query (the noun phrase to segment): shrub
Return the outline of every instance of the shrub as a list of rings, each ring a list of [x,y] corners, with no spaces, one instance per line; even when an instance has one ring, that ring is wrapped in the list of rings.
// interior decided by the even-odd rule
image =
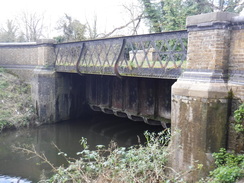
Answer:
[[[219,153],[213,153],[213,157],[215,158],[215,163],[217,167],[216,169],[210,172],[210,177],[211,177],[209,182],[216,183],[220,182],[223,183],[233,183],[238,179],[244,177],[244,156],[243,154],[241,155],[231,153],[227,153],[225,149],[223,148],[221,148]]]
[[[2,68],[0,68],[0,134],[3,129],[10,128],[16,128],[29,125],[35,118],[35,113],[34,108],[32,104],[31,97],[30,98],[31,89],[29,85],[23,82],[17,77],[12,74],[8,71]]]
[[[236,123],[234,127],[234,129],[238,132],[244,132],[244,125],[243,127],[244,119],[244,102],[243,104],[239,106],[239,108],[234,112],[234,116]]]
[[[98,145],[96,150],[89,150],[86,139],[82,138],[81,143],[84,149],[84,150],[76,154],[81,155],[80,159],[73,162],[69,161],[69,166],[66,168],[60,166],[54,176],[44,182],[54,182],[58,183],[69,182],[117,182],[129,183],[135,182],[140,183],[163,182],[182,182],[178,174],[173,177],[169,177],[166,173],[167,168],[166,165],[168,153],[166,146],[169,141],[169,129],[158,134],[145,132],[145,136],[147,140],[146,145],[139,145],[128,148],[122,147],[117,147],[113,141],[107,149],[102,145]],[[58,154],[66,156],[66,154],[61,152]]]

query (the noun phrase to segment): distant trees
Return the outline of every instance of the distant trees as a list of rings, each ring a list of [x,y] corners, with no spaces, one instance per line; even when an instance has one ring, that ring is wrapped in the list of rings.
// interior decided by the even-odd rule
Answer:
[[[23,12],[14,20],[7,20],[6,24],[1,28],[0,29],[0,42],[28,42],[35,41],[40,38],[45,36],[43,34],[45,26],[44,25],[44,14],[40,15],[36,13],[24,12]]]
[[[26,42],[36,41],[42,37],[44,37],[43,32],[44,34],[44,26],[45,28],[44,21],[44,14],[40,14],[27,12],[23,12],[18,19],[19,25],[21,31],[20,33],[23,38]]]
[[[100,36],[98,32],[98,27],[97,22],[98,24],[97,19],[97,15],[94,15],[92,20],[91,21],[90,23],[87,19],[86,22],[87,35],[88,37],[86,38],[91,39],[95,39],[99,37]]]
[[[2,27],[0,30],[0,42],[13,42],[17,41],[18,37],[17,39],[17,35],[18,27],[15,25],[13,20],[7,20],[5,27]]]
[[[86,26],[80,23],[80,21],[75,19],[73,21],[72,17],[66,14],[65,15],[65,16],[61,18],[58,22],[57,30],[61,30],[63,34],[54,38],[59,42],[64,42],[79,41],[87,39],[85,37]]]
[[[29,12],[23,12],[14,20],[7,20],[6,24],[0,28],[0,42],[34,42],[41,38],[45,38],[48,36],[45,36],[47,27],[46,25],[44,13],[42,14],[33,13]],[[59,42],[81,41],[85,39],[85,36],[86,26],[80,23],[80,21],[75,19],[73,20],[71,16],[65,14],[65,16],[60,19],[57,23],[57,30],[61,30],[62,34],[54,38],[55,39]]]
[[[139,0],[142,2],[144,9],[144,16],[147,21],[148,25],[150,28],[150,32],[159,32],[173,30],[179,30],[185,28],[185,20],[187,16],[216,11],[224,11],[240,13],[243,10],[244,4],[243,0],[217,0],[219,1],[213,0],[162,0],[158,1],[152,0]]]
[[[207,1],[208,6],[210,6],[213,12],[214,11],[223,11],[239,13],[243,10],[244,6],[244,1],[242,0],[211,0]],[[197,0],[199,1],[201,0]]]
[[[122,30],[126,30],[128,34],[134,35],[138,34],[138,29],[143,19],[146,20],[146,24],[149,28],[149,32],[161,32],[165,31],[185,29],[185,21],[187,16],[216,11],[224,11],[240,13],[244,7],[244,0],[138,0],[140,4],[135,3],[123,4],[124,10],[128,21],[110,31],[99,32],[98,29],[97,15],[89,22],[88,21],[84,24],[78,20],[67,14],[60,18],[56,25],[56,29],[61,33],[57,36],[53,38],[60,42],[66,42],[81,41],[87,39],[93,39],[113,36],[118,33],[121,35]],[[28,12],[23,12],[13,20],[7,20],[5,25],[0,28],[0,42],[26,42],[35,41],[41,38],[48,38],[47,33],[47,28],[51,28],[46,25],[44,13],[40,14]]]

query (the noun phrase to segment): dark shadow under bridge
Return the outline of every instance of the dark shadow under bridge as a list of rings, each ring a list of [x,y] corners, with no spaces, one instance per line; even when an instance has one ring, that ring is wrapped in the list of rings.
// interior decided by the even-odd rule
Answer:
[[[171,87],[186,66],[187,42],[187,31],[175,31],[162,33],[132,36],[105,39],[91,40],[79,42],[56,44],[55,49],[56,58],[55,67],[57,72],[72,73],[77,73],[83,76],[86,90],[85,94],[87,102],[93,110],[115,115],[121,117],[127,117],[135,121],[143,121],[149,124],[159,124],[165,126],[170,123],[171,109]]]

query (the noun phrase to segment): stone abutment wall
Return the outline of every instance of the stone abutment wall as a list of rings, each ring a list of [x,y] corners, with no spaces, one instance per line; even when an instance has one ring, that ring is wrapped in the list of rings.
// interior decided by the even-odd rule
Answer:
[[[189,172],[184,178],[190,182],[196,182],[199,178],[207,175],[209,170],[213,169],[213,163],[212,152],[218,152],[221,147],[233,149],[236,143],[235,138],[238,138],[228,130],[230,127],[229,116],[232,120],[233,112],[244,100],[244,17],[238,17],[236,14],[221,12],[212,13],[193,16],[187,18],[188,41],[187,69],[172,87],[172,106],[171,121],[173,134],[171,144],[171,149],[173,152],[171,158],[172,166],[175,170]],[[204,165],[202,171],[194,169],[200,164]],[[243,141],[239,146],[243,147]]]

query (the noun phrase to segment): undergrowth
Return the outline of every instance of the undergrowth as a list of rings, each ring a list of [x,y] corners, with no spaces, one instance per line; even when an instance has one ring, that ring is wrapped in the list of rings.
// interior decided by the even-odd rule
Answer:
[[[238,109],[234,112],[235,124],[234,128],[236,132],[244,132],[244,103],[241,105],[240,105]]]
[[[169,130],[166,130],[157,134],[145,132],[146,144],[133,146],[128,148],[122,147],[118,147],[115,142],[111,142],[108,148],[102,145],[98,145],[96,150],[90,150],[86,139],[82,138],[80,142],[83,150],[76,153],[81,157],[76,160],[68,158],[66,153],[60,151],[59,154],[65,157],[69,165],[68,167],[59,166],[61,167],[55,167],[47,161],[45,155],[39,155],[33,147],[32,150],[21,147],[15,147],[15,150],[25,152],[23,153],[35,155],[39,157],[51,166],[54,174],[50,179],[43,178],[40,182],[57,183],[66,183],[70,182],[81,183],[150,183],[158,183],[183,182],[183,174],[178,173],[166,166],[169,153],[166,147],[169,141]]]
[[[218,153],[213,153],[213,156],[215,160],[215,164],[216,168],[212,171],[211,170],[210,175],[204,182],[215,183],[233,183],[242,178],[244,178],[244,154],[239,154],[232,152],[228,152],[223,148],[222,147]],[[243,133],[244,131],[244,125],[243,127],[244,119],[244,103],[239,106],[239,107],[234,113],[235,122],[234,127],[235,131],[238,133]]]
[[[213,158],[214,156],[216,168],[212,171],[210,172],[210,176],[202,182],[215,183],[234,183],[238,180],[244,177],[244,154],[236,154],[227,152],[224,148],[221,148],[219,152],[217,153],[213,153]]]
[[[14,147],[14,151],[22,152],[31,156],[40,158],[45,163],[49,164],[54,174],[51,178],[46,178],[44,174],[39,182],[40,183],[184,183],[183,176],[189,172],[177,172],[167,166],[168,158],[170,154],[169,150],[167,147],[170,137],[169,130],[166,130],[157,134],[145,132],[146,141],[146,145],[138,145],[127,148],[123,147],[118,147],[115,142],[111,142],[108,148],[102,145],[97,145],[97,150],[89,150],[89,147],[85,138],[81,139],[80,143],[83,148],[84,149],[76,154],[81,156],[79,159],[74,159],[67,157],[67,154],[61,151],[56,147],[59,151],[58,155],[64,156],[68,163],[68,167],[61,166],[56,168],[46,157],[44,153],[38,153],[36,150],[34,145],[31,147]],[[244,177],[244,155],[231,153],[222,148],[219,153],[213,153],[216,167],[207,178],[202,179],[197,183],[234,183]]]
[[[32,106],[31,97],[31,90],[29,85],[23,82],[17,77],[6,70],[2,68],[0,68],[0,134],[3,129],[10,128],[18,128],[22,126],[27,126],[35,118],[34,107]]]

